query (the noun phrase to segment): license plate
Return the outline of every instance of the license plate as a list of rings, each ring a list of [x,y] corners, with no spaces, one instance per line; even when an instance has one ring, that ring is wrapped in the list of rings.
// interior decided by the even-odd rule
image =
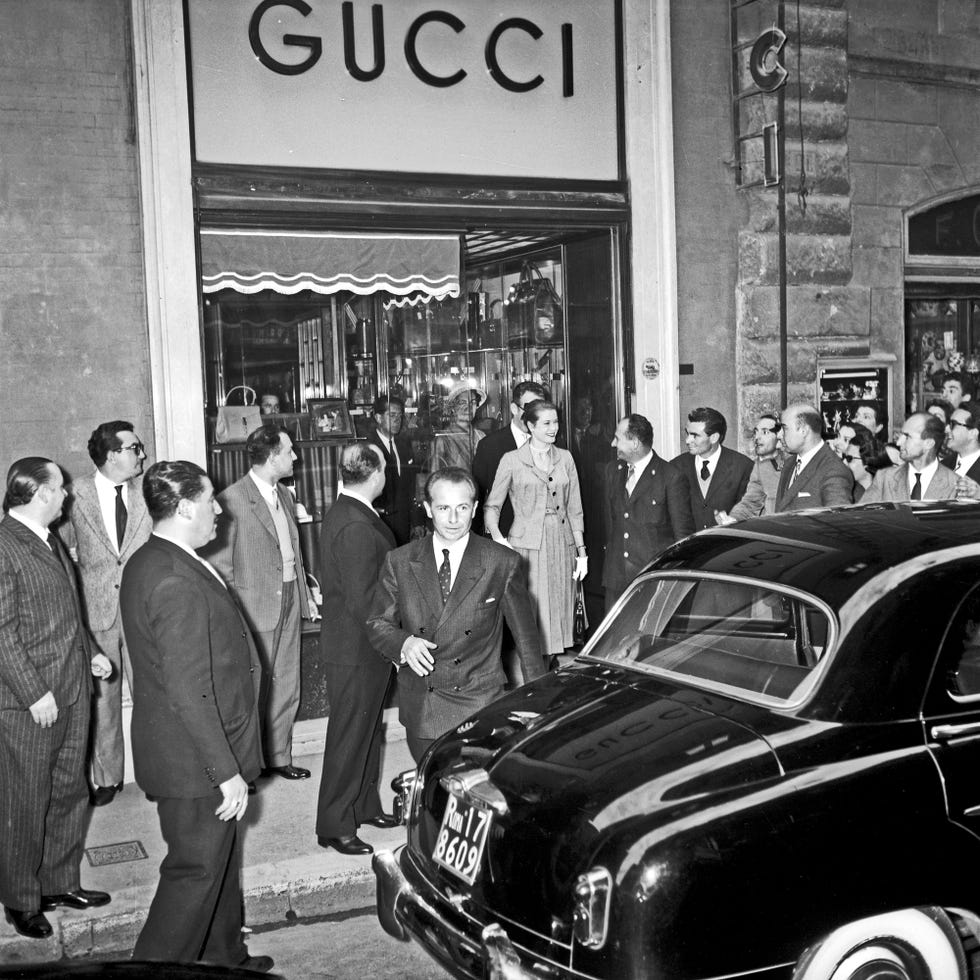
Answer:
[[[433,855],[434,861],[468,884],[473,885],[479,872],[492,817],[491,810],[466,802],[450,793]]]

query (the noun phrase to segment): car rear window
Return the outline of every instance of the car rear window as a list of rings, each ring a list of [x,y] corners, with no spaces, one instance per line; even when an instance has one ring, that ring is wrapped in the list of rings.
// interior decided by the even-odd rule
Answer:
[[[585,653],[596,658],[689,680],[769,703],[799,701],[809,689],[811,674],[826,654],[835,630],[829,612],[814,599],[754,582],[724,577],[654,576],[637,582],[620,610]]]

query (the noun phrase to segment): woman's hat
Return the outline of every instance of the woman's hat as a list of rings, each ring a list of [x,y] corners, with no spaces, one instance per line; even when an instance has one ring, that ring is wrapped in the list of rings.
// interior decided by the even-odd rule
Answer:
[[[446,402],[447,406],[451,406],[455,401],[464,395],[475,395],[478,400],[474,413],[486,402],[488,397],[486,392],[482,389],[473,384],[465,382],[459,382],[452,388],[447,396]]]

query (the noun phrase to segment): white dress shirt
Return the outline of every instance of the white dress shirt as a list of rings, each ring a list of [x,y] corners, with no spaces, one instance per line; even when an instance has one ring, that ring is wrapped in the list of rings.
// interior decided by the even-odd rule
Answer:
[[[442,564],[444,557],[442,553],[444,549],[449,550],[449,558],[451,575],[450,582],[450,590],[454,584],[469,538],[469,534],[454,542],[446,542],[437,534],[433,532],[433,548],[437,571]]]

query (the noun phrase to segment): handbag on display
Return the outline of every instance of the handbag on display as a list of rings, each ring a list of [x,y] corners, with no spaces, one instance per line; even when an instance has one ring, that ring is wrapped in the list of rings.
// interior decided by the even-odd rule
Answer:
[[[260,408],[256,403],[256,391],[249,386],[240,385],[232,388],[227,392],[224,403],[218,407],[218,411],[215,428],[215,441],[219,443],[244,442],[250,433],[262,425]],[[243,405],[228,405],[228,400],[232,393],[239,389],[243,390]]]
[[[509,346],[545,346],[562,343],[563,338],[563,317],[561,299],[550,280],[544,277],[532,262],[523,262],[519,280],[512,289],[506,308],[506,317]]]

